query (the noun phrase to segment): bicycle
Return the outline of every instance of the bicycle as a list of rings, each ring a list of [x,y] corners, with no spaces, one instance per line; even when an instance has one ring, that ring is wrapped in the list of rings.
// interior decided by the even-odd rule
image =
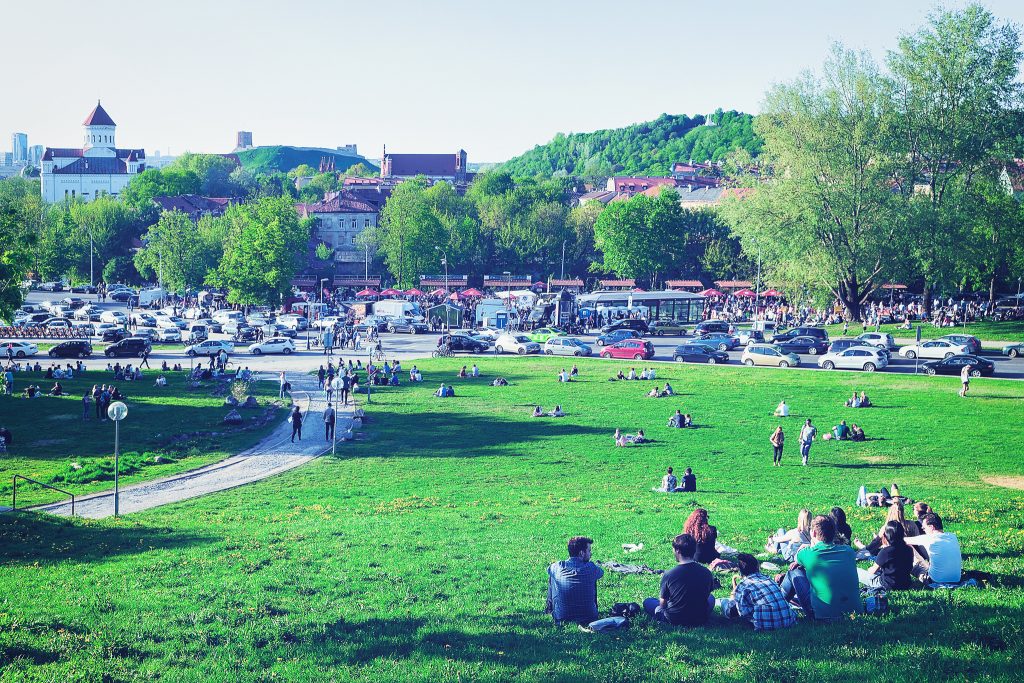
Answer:
[[[449,345],[445,345],[435,349],[431,354],[431,358],[454,357],[454,352]]]

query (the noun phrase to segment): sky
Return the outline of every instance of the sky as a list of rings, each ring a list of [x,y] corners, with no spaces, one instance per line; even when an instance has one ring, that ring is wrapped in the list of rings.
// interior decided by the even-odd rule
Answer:
[[[4,3],[0,13],[7,75],[0,90],[0,150],[9,150],[12,131],[27,132],[30,144],[69,148],[80,144],[81,122],[99,99],[118,126],[117,145],[167,153],[232,151],[237,130],[253,131],[254,144],[331,147],[354,143],[365,156],[378,159],[385,144],[391,152],[468,152],[470,162],[500,162],[550,140],[554,134],[618,127],[668,113],[693,115],[721,108],[756,113],[766,88],[820,66],[832,42],[870,51],[880,60],[901,35],[922,25],[934,4],[910,0],[808,1],[730,0],[625,2],[558,0],[512,2],[437,0],[371,2],[340,0],[179,0],[163,3],[117,0]],[[1024,25],[1023,0],[993,0],[983,3],[1002,19]]]

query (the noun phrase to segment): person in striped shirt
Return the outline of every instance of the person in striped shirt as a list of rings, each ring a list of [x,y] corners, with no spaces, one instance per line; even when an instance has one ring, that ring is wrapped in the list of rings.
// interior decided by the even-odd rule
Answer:
[[[771,630],[789,627],[796,623],[796,615],[787,602],[781,589],[775,581],[759,571],[760,567],[757,559],[752,554],[740,553],[736,558],[742,577],[740,581],[734,574],[732,597],[718,601],[724,617],[736,619],[743,619],[751,622],[755,630]]]

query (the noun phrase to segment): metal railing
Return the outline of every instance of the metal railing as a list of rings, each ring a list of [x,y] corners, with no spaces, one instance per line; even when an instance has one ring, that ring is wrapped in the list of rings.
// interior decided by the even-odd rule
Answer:
[[[71,500],[71,516],[74,516],[75,504],[75,495],[68,491],[43,483],[25,476],[15,474],[13,478],[12,510],[17,509],[16,500],[17,502],[17,481],[20,479],[64,494],[70,496]]]

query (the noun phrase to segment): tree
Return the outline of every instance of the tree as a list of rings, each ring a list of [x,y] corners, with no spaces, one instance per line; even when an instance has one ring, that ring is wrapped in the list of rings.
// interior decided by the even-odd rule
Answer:
[[[671,261],[671,242],[681,216],[678,193],[667,190],[654,199],[641,193],[626,201],[610,203],[598,217],[594,225],[595,247],[602,256],[602,260],[593,264],[592,269],[599,272],[612,272],[623,278],[649,278],[653,282]]]
[[[377,236],[377,244],[391,273],[397,277],[397,286],[404,289],[413,286],[416,275],[436,269],[437,257],[434,247],[446,245],[443,225],[433,210],[427,194],[427,183],[422,177],[405,182],[396,187],[383,210]]]
[[[885,122],[886,98],[881,76],[868,58],[836,47],[820,78],[808,74],[790,84],[778,85],[767,93],[763,114],[755,121],[755,130],[764,139],[763,160],[775,171],[772,177],[747,179],[754,190],[748,198],[724,201],[720,214],[740,238],[747,255],[760,254],[768,272],[779,279],[813,289],[826,288],[855,320],[870,293],[882,284],[897,255],[896,243],[900,224],[896,198],[890,188],[893,165],[884,143],[889,133]]]
[[[265,197],[249,203],[230,206],[221,220],[225,226],[224,253],[217,269],[208,275],[207,280],[212,285],[228,288],[228,302],[245,305],[276,303],[291,289],[291,281],[305,261],[310,237],[310,222],[299,218],[289,197]]]
[[[326,243],[321,242],[316,245],[315,252],[316,257],[323,261],[329,260],[332,256],[334,252]]]
[[[963,266],[959,263],[965,227],[973,221],[963,212],[974,204],[967,196],[978,177],[999,171],[993,162],[1006,152],[1015,132],[1013,110],[1020,105],[1021,85],[1016,81],[1022,57],[1018,30],[1009,24],[999,24],[989,11],[975,4],[958,11],[939,11],[931,16],[926,27],[900,38],[899,49],[888,54],[892,108],[891,137],[898,181],[897,187],[908,204],[908,253],[925,283],[925,307],[930,312],[933,287],[948,283]]]
[[[105,265],[102,272],[104,282],[112,283],[116,282],[125,283],[137,282],[139,280],[138,273],[130,257],[123,255],[109,260]]]
[[[21,285],[33,263],[33,255],[41,225],[42,204],[38,182],[15,178],[0,180],[0,317],[10,320],[11,315],[23,302],[23,292]]]
[[[195,224],[185,213],[178,211],[167,211],[162,214],[157,224],[151,227],[143,237],[144,248],[136,253],[133,263],[139,272],[148,277],[157,278],[171,291],[182,292],[190,288],[196,288],[203,284],[208,274],[215,269],[223,252],[224,222],[205,215]]]

